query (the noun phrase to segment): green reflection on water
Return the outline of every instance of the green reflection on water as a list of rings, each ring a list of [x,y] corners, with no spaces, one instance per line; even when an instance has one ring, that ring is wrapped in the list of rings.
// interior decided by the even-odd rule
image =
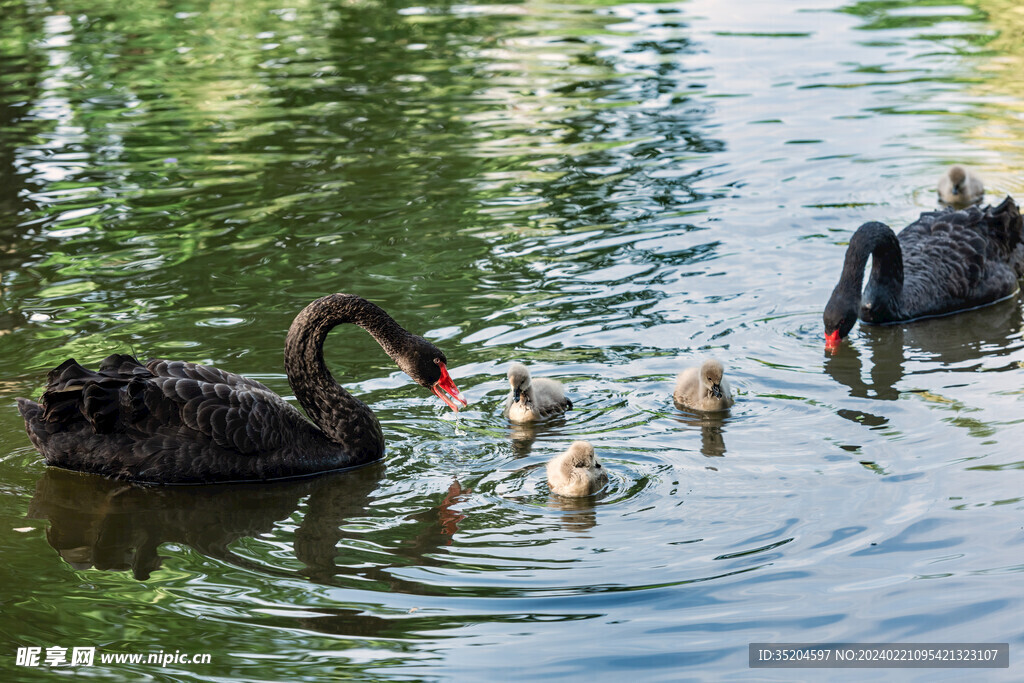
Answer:
[[[724,455],[720,478],[709,480],[711,530],[723,545],[709,556],[740,558],[783,542],[723,533],[722,524],[757,525],[807,486],[797,463],[751,462],[759,409],[805,419],[761,428],[788,442],[852,425],[857,431],[808,448],[853,441],[875,480],[907,467],[876,447],[907,434],[907,384],[926,381],[904,366],[907,350],[926,356],[929,339],[897,330],[861,331],[859,347],[836,359],[807,361],[809,303],[777,300],[783,248],[810,235],[831,235],[896,198],[856,194],[894,168],[859,148],[847,153],[817,126],[818,102],[828,121],[913,122],[888,150],[902,164],[935,140],[976,142],[998,191],[1020,190],[1020,25],[1012,3],[861,2],[840,11],[860,21],[851,60],[791,83],[790,64],[752,78],[775,78],[782,107],[728,118],[753,92],[721,90],[686,4],[380,3],[0,2],[0,372],[3,506],[0,540],[11,585],[34,584],[2,595],[1,630],[9,642],[217,652],[213,666],[172,675],[302,678],[326,674],[368,676],[445,658],[445,640],[477,644],[482,623],[502,634],[557,621],[630,622],[629,608],[572,600],[604,591],[636,592],[721,578],[684,565],[691,558],[643,555],[677,540],[678,529],[700,525],[701,475],[688,455]],[[69,356],[90,364],[114,351],[206,361],[258,377],[287,394],[280,358],[285,330],[301,305],[329,291],[354,291],[382,303],[404,326],[437,339],[486,400],[453,429],[358,330],[332,335],[327,360],[379,410],[391,443],[387,472],[362,471],[338,484],[207,500],[204,493],[157,495],[97,484],[64,491],[28,446],[11,398],[38,391],[46,371]],[[739,355],[751,412],[711,430],[678,418],[655,385],[671,368],[630,365],[708,349]],[[583,431],[620,444],[622,489],[603,506],[552,512],[536,469],[548,450]],[[585,396],[572,420],[523,436],[494,421],[505,361],[532,360]],[[983,311],[960,332],[940,321],[935,365],[974,362],[988,348],[1013,348],[1016,318]],[[614,562],[575,579],[579,557],[546,555],[581,546],[623,521],[625,542],[593,550],[595,556],[628,547],[635,575],[609,578]],[[801,56],[815,31],[709,31],[715,39],[739,41],[738,59],[759,40]],[[990,441],[1006,432],[987,407],[946,422],[998,455]],[[793,208],[765,210],[792,197],[758,184],[768,155],[784,180],[815,175]],[[889,89],[885,105],[840,107],[831,98]],[[796,290],[811,288],[824,253],[804,251]],[[753,609],[751,585],[707,600]],[[759,156],[765,133],[735,134],[750,122],[788,149]],[[831,490],[840,515],[872,495]],[[685,603],[665,612],[680,623],[713,608]],[[743,468],[787,471],[777,499],[770,474],[743,479]],[[934,94],[971,93],[954,113],[934,102]],[[701,629],[736,630],[734,616],[709,614]],[[817,175],[840,177],[844,192],[818,192]],[[77,503],[32,518],[32,501]],[[1016,459],[1004,457],[972,470],[1019,470]],[[821,369],[839,390],[813,396]],[[667,568],[671,580],[649,579],[649,564]],[[933,157],[956,157],[963,148],[934,146]],[[152,668],[128,667],[114,674],[152,676]],[[947,68],[931,60],[939,50],[957,62]],[[832,590],[815,575],[793,581]],[[905,61],[874,45],[913,53]],[[663,513],[648,527],[630,520]],[[457,475],[466,493],[448,489]]]

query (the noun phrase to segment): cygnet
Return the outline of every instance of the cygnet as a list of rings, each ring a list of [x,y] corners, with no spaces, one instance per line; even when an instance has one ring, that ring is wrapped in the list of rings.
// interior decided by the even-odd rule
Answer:
[[[601,489],[608,481],[608,476],[597,457],[591,444],[585,441],[576,441],[565,451],[547,463],[547,477],[550,490],[559,495],[569,497],[581,497],[590,495]]]
[[[960,165],[953,165],[941,178],[938,185],[938,191],[940,203],[957,210],[963,209],[981,202],[984,195],[984,188],[982,180],[975,174],[968,169]]]
[[[678,375],[673,396],[677,404],[700,411],[710,412],[726,410],[733,405],[734,401],[729,383],[724,377],[723,365],[715,359],[708,359],[699,367],[688,368]]]
[[[572,401],[566,397],[561,383],[555,380],[542,378],[532,379],[529,370],[521,363],[513,363],[509,369],[508,376],[511,390],[505,404],[503,414],[515,423],[526,423],[561,414],[573,407]]]

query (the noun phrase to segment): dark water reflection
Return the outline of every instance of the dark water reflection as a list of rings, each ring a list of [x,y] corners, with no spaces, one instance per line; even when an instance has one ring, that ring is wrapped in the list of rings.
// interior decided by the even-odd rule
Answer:
[[[824,368],[833,379],[849,387],[851,396],[897,401],[900,396],[899,385],[907,374],[925,373],[974,372],[985,366],[983,361],[996,362],[1002,357],[1005,362],[994,370],[1012,370],[1020,367],[1012,359],[1021,349],[1021,333],[1024,320],[1021,295],[1017,294],[1010,300],[958,315],[923,320],[911,325],[860,325],[861,346],[847,345],[834,355],[826,354]],[[871,380],[863,378],[866,371]]]
[[[974,165],[995,197],[1023,196],[1021,14],[1005,0],[939,5],[909,2],[465,4],[256,2],[227,4],[0,1],[0,437],[0,540],[6,574],[0,621],[10,647],[96,645],[106,652],[211,652],[208,666],[107,666],[92,671],[113,678],[312,680],[334,677],[429,680],[637,675],[645,679],[793,678],[791,671],[748,673],[747,642],[993,641],[1024,645],[1020,622],[1020,490],[1024,346],[1021,298],[957,316],[892,327],[859,326],[837,355],[824,355],[820,317],[854,228],[869,219],[902,226],[935,204],[934,181],[951,161]],[[331,291],[359,292],[441,346],[471,405],[456,419],[402,375],[359,329],[334,331],[325,354],[337,377],[375,408],[389,443],[383,466],[269,487],[147,489],[46,470],[28,444],[12,399],[37,393],[47,370],[71,355],[89,365],[116,351],[209,362],[256,378],[288,396],[280,353],[291,318],[309,300]],[[513,360],[564,383],[576,406],[564,419],[512,428],[500,413]],[[723,358],[738,399],[727,416],[695,416],[672,405],[672,377],[703,354]],[[592,441],[611,475],[601,495],[575,502],[549,494],[543,464],[577,438]],[[928,670],[928,680],[956,680],[955,672]],[[989,677],[1016,681],[1013,669]]]
[[[381,478],[384,467],[377,465],[338,475],[268,485],[145,487],[49,468],[37,484],[29,507],[28,518],[48,520],[47,541],[75,569],[130,570],[136,579],[145,580],[163,564],[157,550],[165,543],[182,543],[205,555],[249,569],[260,568],[228,549],[238,539],[263,535],[296,512],[301,501],[308,508],[296,532],[295,556],[306,565],[301,574],[330,578],[335,572],[334,560],[341,527],[352,517],[363,511]]]
[[[704,414],[687,412],[685,408],[680,408],[681,414],[675,418],[681,423],[692,429],[699,431],[701,440],[700,452],[707,457],[720,457],[726,455],[725,435],[727,424],[728,410],[721,414]]]

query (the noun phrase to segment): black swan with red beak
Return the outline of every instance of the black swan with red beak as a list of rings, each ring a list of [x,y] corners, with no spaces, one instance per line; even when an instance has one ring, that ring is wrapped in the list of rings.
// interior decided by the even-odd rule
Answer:
[[[19,397],[18,403],[29,437],[48,465],[146,483],[203,483],[293,478],[361,465],[384,457],[384,438],[378,421],[370,408],[339,385],[325,365],[322,346],[330,330],[341,323],[353,323],[365,329],[412,379],[429,389],[455,411],[459,408],[444,392],[466,405],[448,372],[446,355],[430,342],[403,329],[380,307],[360,297],[335,293],[312,302],[294,318],[285,343],[285,368],[293,391],[311,419],[305,419],[299,411],[260,382],[207,366],[182,361],[152,360],[144,365],[131,356],[116,354],[105,359],[96,373],[69,359],[49,373],[47,387],[38,403]]]
[[[824,311],[826,348],[833,349],[847,336],[859,317],[864,322],[880,324],[902,322],[954,313],[988,304],[1010,296],[1018,290],[1018,280],[1024,273],[1024,223],[1014,199],[1007,197],[998,207],[972,207],[958,211],[927,212],[897,235],[887,225],[871,221],[859,227],[849,242],[841,277]],[[870,255],[872,266],[866,286],[861,290],[866,263]]]

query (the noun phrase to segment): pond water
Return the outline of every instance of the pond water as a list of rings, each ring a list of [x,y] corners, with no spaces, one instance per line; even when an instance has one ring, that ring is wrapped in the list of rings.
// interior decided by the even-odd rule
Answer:
[[[935,182],[949,163],[967,162],[985,178],[990,200],[1024,195],[1024,17],[1010,0],[722,2],[429,3],[254,0],[246,3],[0,0],[0,431],[1,667],[20,680],[37,673],[183,680],[458,679],[503,677],[792,680],[824,672],[748,669],[748,642],[1010,642],[1012,668],[973,673],[989,680],[1020,680],[1024,555],[1024,329],[1021,297],[973,312],[904,326],[858,327],[835,356],[825,354],[821,316],[853,230],[870,219],[901,227],[935,204]],[[364,295],[443,348],[470,406],[456,419],[354,327],[333,332],[325,354],[336,375],[378,413],[388,441],[385,463],[307,481],[260,486],[147,489],[47,469],[27,440],[13,397],[38,396],[47,371],[69,356],[91,366],[113,351],[205,362],[256,378],[290,398],[280,354],[293,315],[315,297],[338,291]],[[566,417],[534,428],[512,428],[500,414],[512,360],[564,382],[576,406]],[[679,411],[670,400],[674,374],[708,355],[722,359],[739,400],[726,417],[706,418]],[[543,464],[577,438],[592,441],[612,477],[599,496],[570,502],[548,493]],[[211,663],[17,667],[16,648],[96,646],[98,653],[210,653]],[[961,680],[963,671],[882,671],[893,678]],[[828,678],[860,681],[866,672],[832,670]]]

